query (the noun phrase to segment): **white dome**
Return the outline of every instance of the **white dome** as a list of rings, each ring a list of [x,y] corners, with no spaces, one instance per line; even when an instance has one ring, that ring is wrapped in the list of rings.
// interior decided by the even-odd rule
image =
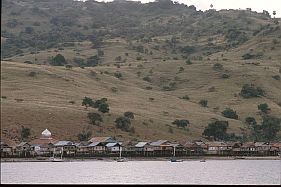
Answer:
[[[51,136],[51,132],[47,129],[45,129],[41,134],[46,137],[50,137]]]

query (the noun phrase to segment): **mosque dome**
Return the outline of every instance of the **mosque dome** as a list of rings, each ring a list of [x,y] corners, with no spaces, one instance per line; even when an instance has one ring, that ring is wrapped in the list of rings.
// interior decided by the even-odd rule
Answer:
[[[51,138],[51,132],[47,129],[46,129],[41,133],[42,137],[43,138]]]

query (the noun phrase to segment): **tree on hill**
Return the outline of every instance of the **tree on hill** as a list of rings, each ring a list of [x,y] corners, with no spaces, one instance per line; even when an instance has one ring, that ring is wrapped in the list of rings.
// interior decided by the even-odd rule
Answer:
[[[87,141],[91,138],[92,134],[92,132],[91,131],[87,131],[83,130],[82,132],[77,135],[78,140],[81,141]]]
[[[238,114],[237,116],[236,111],[232,110],[234,109],[226,108],[222,113],[223,116],[229,118],[234,119],[238,119]]]
[[[281,128],[280,123],[281,125],[281,119],[271,116],[265,115],[267,116],[263,116],[263,120],[261,125],[261,129],[263,134],[264,139],[270,141],[275,140],[277,134],[280,130]]]
[[[58,66],[63,66],[67,63],[64,56],[60,54],[57,54],[53,59],[51,63],[51,65]]]
[[[102,98],[100,99],[95,101],[93,107],[95,108],[99,108],[100,105],[104,103],[106,103],[107,99],[108,98]]]
[[[247,117],[245,120],[246,123],[251,126],[256,125],[257,125],[257,123],[255,119],[256,118],[251,117]]]
[[[87,117],[88,117],[91,123],[91,124],[96,125],[97,125],[97,122],[103,122],[103,120],[100,114],[93,112],[89,112],[91,113],[88,113]]]
[[[128,111],[124,113],[124,116],[130,119],[134,119],[134,114],[135,113]]]
[[[195,52],[195,47],[191,46],[187,46],[189,45],[185,46],[181,48],[181,52],[186,54],[189,55]]]
[[[188,127],[187,126],[189,123],[189,121],[184,119],[180,120],[176,119],[173,123],[172,121],[172,124],[176,124],[178,128],[179,127],[183,127],[182,128]]]
[[[21,128],[20,134],[21,132],[21,140],[24,141],[28,139],[31,134],[31,129],[23,126]]]
[[[82,106],[85,106],[87,109],[87,107],[91,107],[94,106],[94,102],[91,98],[87,97],[83,97],[85,98],[82,100]]]
[[[269,104],[264,103],[263,104],[259,104],[258,107],[258,109],[262,112],[266,114],[266,112],[267,114],[270,109],[268,105]]]
[[[108,104],[104,102],[105,103],[101,103],[98,107],[98,111],[102,112],[103,113],[108,113],[109,111],[109,105]]]
[[[117,118],[116,117],[115,124],[116,122],[116,127],[124,131],[129,131],[130,129],[131,122],[129,118],[122,116]]]
[[[257,87],[253,86],[255,85],[244,84],[241,90],[240,95],[244,97],[245,98],[257,97],[264,96],[264,92],[261,88]]]
[[[99,64],[100,60],[100,58],[96,55],[92,56],[87,59],[87,66],[92,67],[97,66]]]
[[[228,125],[228,121],[222,121],[216,120],[216,121],[209,123],[207,127],[205,127],[204,131],[202,135],[203,135],[209,138],[212,137],[213,137],[215,141],[218,140],[223,140],[227,138],[228,136],[227,131]]]
[[[122,78],[122,73],[120,72],[116,72],[115,71],[114,76],[119,79]]]
[[[93,48],[100,48],[103,44],[103,39],[100,37],[94,36],[96,35],[92,35],[90,36],[89,37],[89,38],[93,45]]]

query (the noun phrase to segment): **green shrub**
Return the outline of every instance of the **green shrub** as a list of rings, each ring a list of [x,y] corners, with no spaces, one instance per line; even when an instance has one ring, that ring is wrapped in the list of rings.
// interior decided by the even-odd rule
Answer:
[[[152,87],[151,86],[147,86],[146,89],[147,90],[152,90]]]
[[[244,84],[241,90],[240,95],[244,97],[244,98],[248,98],[255,97],[264,96],[265,93],[261,88],[257,87],[253,86],[255,85]]]
[[[258,107],[259,110],[264,113],[268,113],[268,112],[270,109],[268,105],[269,104],[264,103],[263,104],[259,104]]]
[[[231,76],[227,74],[223,74],[222,73],[221,78],[226,79],[227,79]]]
[[[178,72],[180,73],[184,71],[184,68],[182,67],[180,67]]]
[[[135,113],[128,111],[124,113],[124,116],[130,119],[134,119],[134,114]]]
[[[96,125],[97,125],[97,120],[99,122],[103,122],[103,120],[100,114],[93,112],[89,112],[91,113],[88,113],[87,117],[88,117],[91,123],[91,124]]]
[[[186,54],[189,55],[195,52],[195,47],[191,46],[186,46],[181,48],[181,52]]]
[[[92,67],[97,66],[100,62],[100,58],[96,55],[92,56],[87,59],[87,66]]]
[[[229,126],[228,121],[222,121],[216,120],[216,121],[209,123],[207,127],[206,126],[202,134],[203,135],[209,138],[212,137],[213,137],[215,141],[218,140],[225,140],[227,137],[228,136],[227,132],[228,124]]]
[[[53,59],[51,63],[51,65],[56,66],[62,66],[66,64],[67,63],[64,56],[60,54],[57,54]]]
[[[85,65],[84,64],[85,59],[84,61],[84,59],[75,57],[73,60],[73,62],[79,66]]]
[[[98,112],[99,111],[103,113],[108,113],[109,111],[109,105],[108,104],[104,102],[105,103],[101,103],[98,108]]]
[[[28,64],[32,64],[34,63],[30,61],[26,61],[23,63]]]
[[[252,59],[256,59],[262,57],[264,54],[261,52],[260,52],[256,54],[245,53],[247,54],[242,55],[242,58],[245,60]]]
[[[173,122],[171,123],[177,125],[177,127],[181,127],[184,128],[188,126],[186,125],[190,124],[189,121],[190,120],[184,120],[186,119],[179,120],[177,119]]]
[[[189,59],[184,62],[188,65],[191,65],[192,63],[190,59]]]
[[[82,132],[77,135],[78,140],[81,141],[87,141],[91,138],[92,134],[92,132],[91,131],[87,131],[83,130]]]
[[[115,123],[117,128],[121,129],[123,131],[129,131],[130,129],[131,122],[129,118],[121,116],[121,117],[116,118]]]
[[[69,101],[69,103],[74,104],[75,104],[75,101]]]
[[[272,76],[272,78],[276,80],[280,80],[280,75],[276,75]]]
[[[120,72],[116,72],[115,71],[114,76],[119,79],[122,77],[122,73]]]
[[[189,96],[186,95],[182,97],[178,97],[181,99],[188,100],[190,100]]]
[[[152,81],[152,79],[148,76],[147,76],[143,78],[143,80],[151,83]]]
[[[149,101],[154,101],[156,99],[153,98],[149,98]]]
[[[199,104],[203,107],[207,107],[208,101],[204,99],[203,99],[199,101]]]
[[[31,129],[26,127],[22,126],[21,131],[21,140],[23,141],[28,139],[31,134]]]
[[[68,69],[72,69],[73,66],[69,64],[68,64],[64,66],[66,67],[64,68]]]
[[[251,117],[247,117],[246,119],[245,117],[245,122],[249,125],[253,126],[257,124],[256,120],[254,119],[256,118]]]
[[[116,87],[112,87],[111,90],[114,94],[115,93],[119,91],[118,90]]]
[[[28,75],[31,77],[35,77],[37,73],[33,71],[31,71]]]
[[[82,106],[85,106],[86,108],[89,107],[93,107],[94,106],[94,102],[91,98],[87,97],[83,97],[85,98],[82,100]]]
[[[229,108],[226,108],[222,113],[223,116],[229,118],[234,119],[238,119],[238,115],[235,113],[237,112]]]
[[[222,70],[223,69],[223,65],[219,63],[215,63],[213,66],[213,69],[216,70]]]

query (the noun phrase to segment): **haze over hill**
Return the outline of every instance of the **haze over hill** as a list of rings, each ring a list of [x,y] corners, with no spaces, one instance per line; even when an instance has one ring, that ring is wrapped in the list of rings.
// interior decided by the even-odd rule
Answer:
[[[247,10],[220,10],[197,11],[196,7],[164,1],[142,4],[138,2],[115,2],[107,3],[92,1],[81,2],[68,0],[57,1],[53,0],[18,0],[14,1],[2,0],[1,37],[1,86],[1,139],[19,141],[21,125],[32,130],[30,139],[40,135],[43,129],[47,128],[60,139],[77,140],[77,134],[85,130],[91,130],[94,136],[113,136],[122,140],[146,140],[165,139],[181,141],[206,138],[202,133],[207,125],[216,120],[228,121],[228,134],[232,133],[238,139],[253,140],[252,131],[245,118],[254,117],[259,125],[262,123],[262,117],[267,115],[281,117],[281,84],[280,80],[281,64],[281,44],[280,19],[271,17],[268,12],[258,13]],[[105,97],[109,106],[109,112],[102,113],[96,108],[82,106],[82,101],[85,96],[97,100]],[[130,130],[122,130],[116,127],[115,120],[128,111],[133,112],[135,117],[131,120]],[[246,98],[240,93],[246,83],[264,91],[256,97]],[[88,112],[98,112],[104,120],[98,125],[92,125],[87,117]],[[228,108],[233,109],[238,116],[237,120],[226,117],[221,113]],[[258,110],[258,105],[267,103],[270,109],[266,114]],[[176,125],[175,120],[188,120],[189,124],[184,128]],[[273,140],[281,140],[280,131]],[[260,141],[265,137],[258,137]]]

